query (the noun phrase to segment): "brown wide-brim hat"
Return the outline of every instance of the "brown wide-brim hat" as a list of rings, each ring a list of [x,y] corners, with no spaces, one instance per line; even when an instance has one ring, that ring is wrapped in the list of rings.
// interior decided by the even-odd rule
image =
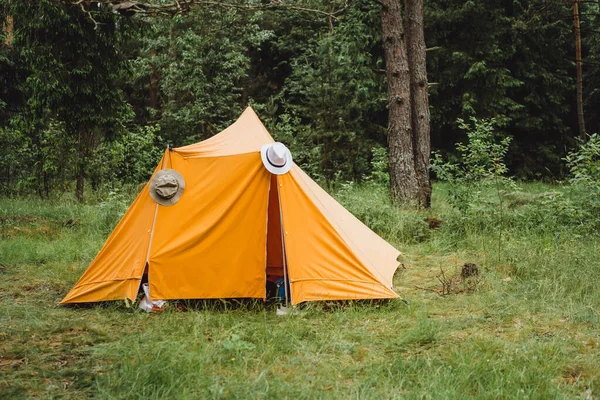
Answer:
[[[174,205],[179,200],[183,193],[185,188],[185,181],[181,174],[172,169],[164,169],[157,172],[153,177],[150,183],[149,190],[150,195],[154,201],[160,205],[167,206]]]

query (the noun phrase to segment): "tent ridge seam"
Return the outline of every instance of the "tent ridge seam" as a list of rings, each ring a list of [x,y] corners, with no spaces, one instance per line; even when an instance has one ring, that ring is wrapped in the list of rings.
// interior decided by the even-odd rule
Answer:
[[[214,155],[193,155],[183,156],[184,161],[185,160],[189,159],[208,158],[218,158],[235,156],[254,153],[260,153],[260,149],[258,149],[258,150],[232,154]]]

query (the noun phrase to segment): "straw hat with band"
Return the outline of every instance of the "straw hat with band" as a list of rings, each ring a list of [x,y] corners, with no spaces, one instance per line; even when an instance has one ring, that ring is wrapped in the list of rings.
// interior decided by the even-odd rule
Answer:
[[[170,206],[175,204],[181,197],[185,188],[185,182],[181,174],[172,169],[164,169],[157,172],[151,180],[149,189],[150,195],[155,202],[164,206]]]
[[[291,169],[293,162],[291,153],[285,145],[279,142],[272,143],[263,145],[261,149],[261,155],[262,161],[266,169],[273,174],[280,175],[287,173]]]

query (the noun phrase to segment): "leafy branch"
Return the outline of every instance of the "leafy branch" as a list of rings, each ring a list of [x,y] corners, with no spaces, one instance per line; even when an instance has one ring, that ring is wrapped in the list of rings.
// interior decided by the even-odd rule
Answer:
[[[329,18],[336,18],[347,10],[349,6],[347,1],[339,8],[332,11],[328,11],[286,3],[279,0],[272,0],[265,4],[247,4],[226,2],[209,0],[175,0],[171,2],[138,1],[120,0],[51,0],[49,1],[69,6],[79,6],[81,7],[102,4],[109,5],[114,10],[126,16],[132,16],[137,14],[144,15],[171,15],[184,14],[189,12],[195,7],[209,6],[250,11],[272,10],[281,9],[320,14]],[[91,12],[87,12],[89,16]]]

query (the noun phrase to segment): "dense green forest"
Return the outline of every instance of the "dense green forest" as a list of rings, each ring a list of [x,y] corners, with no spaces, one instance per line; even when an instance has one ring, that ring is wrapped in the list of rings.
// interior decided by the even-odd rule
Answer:
[[[108,4],[65,5],[58,2],[1,0],[2,44],[0,51],[0,192],[5,196],[36,193],[43,197],[58,196],[75,188],[97,191],[146,181],[166,145],[181,146],[211,137],[236,119],[247,105],[253,106],[275,138],[290,146],[295,159],[311,176],[324,182],[371,180],[385,162],[387,118],[386,79],[380,16],[381,4],[374,0],[301,2],[302,7],[260,7],[260,2],[237,2],[238,7],[202,6],[171,15],[157,15],[116,9]],[[508,174],[523,179],[561,180],[567,177],[565,157],[576,145],[580,132],[577,118],[576,39],[572,1],[524,0],[426,0],[424,17],[428,75],[432,149],[451,161],[457,158],[456,144],[468,138],[458,119],[493,120],[495,136],[511,141],[506,155]],[[579,5],[582,50],[584,118],[588,133],[599,131],[600,1],[582,1]]]

